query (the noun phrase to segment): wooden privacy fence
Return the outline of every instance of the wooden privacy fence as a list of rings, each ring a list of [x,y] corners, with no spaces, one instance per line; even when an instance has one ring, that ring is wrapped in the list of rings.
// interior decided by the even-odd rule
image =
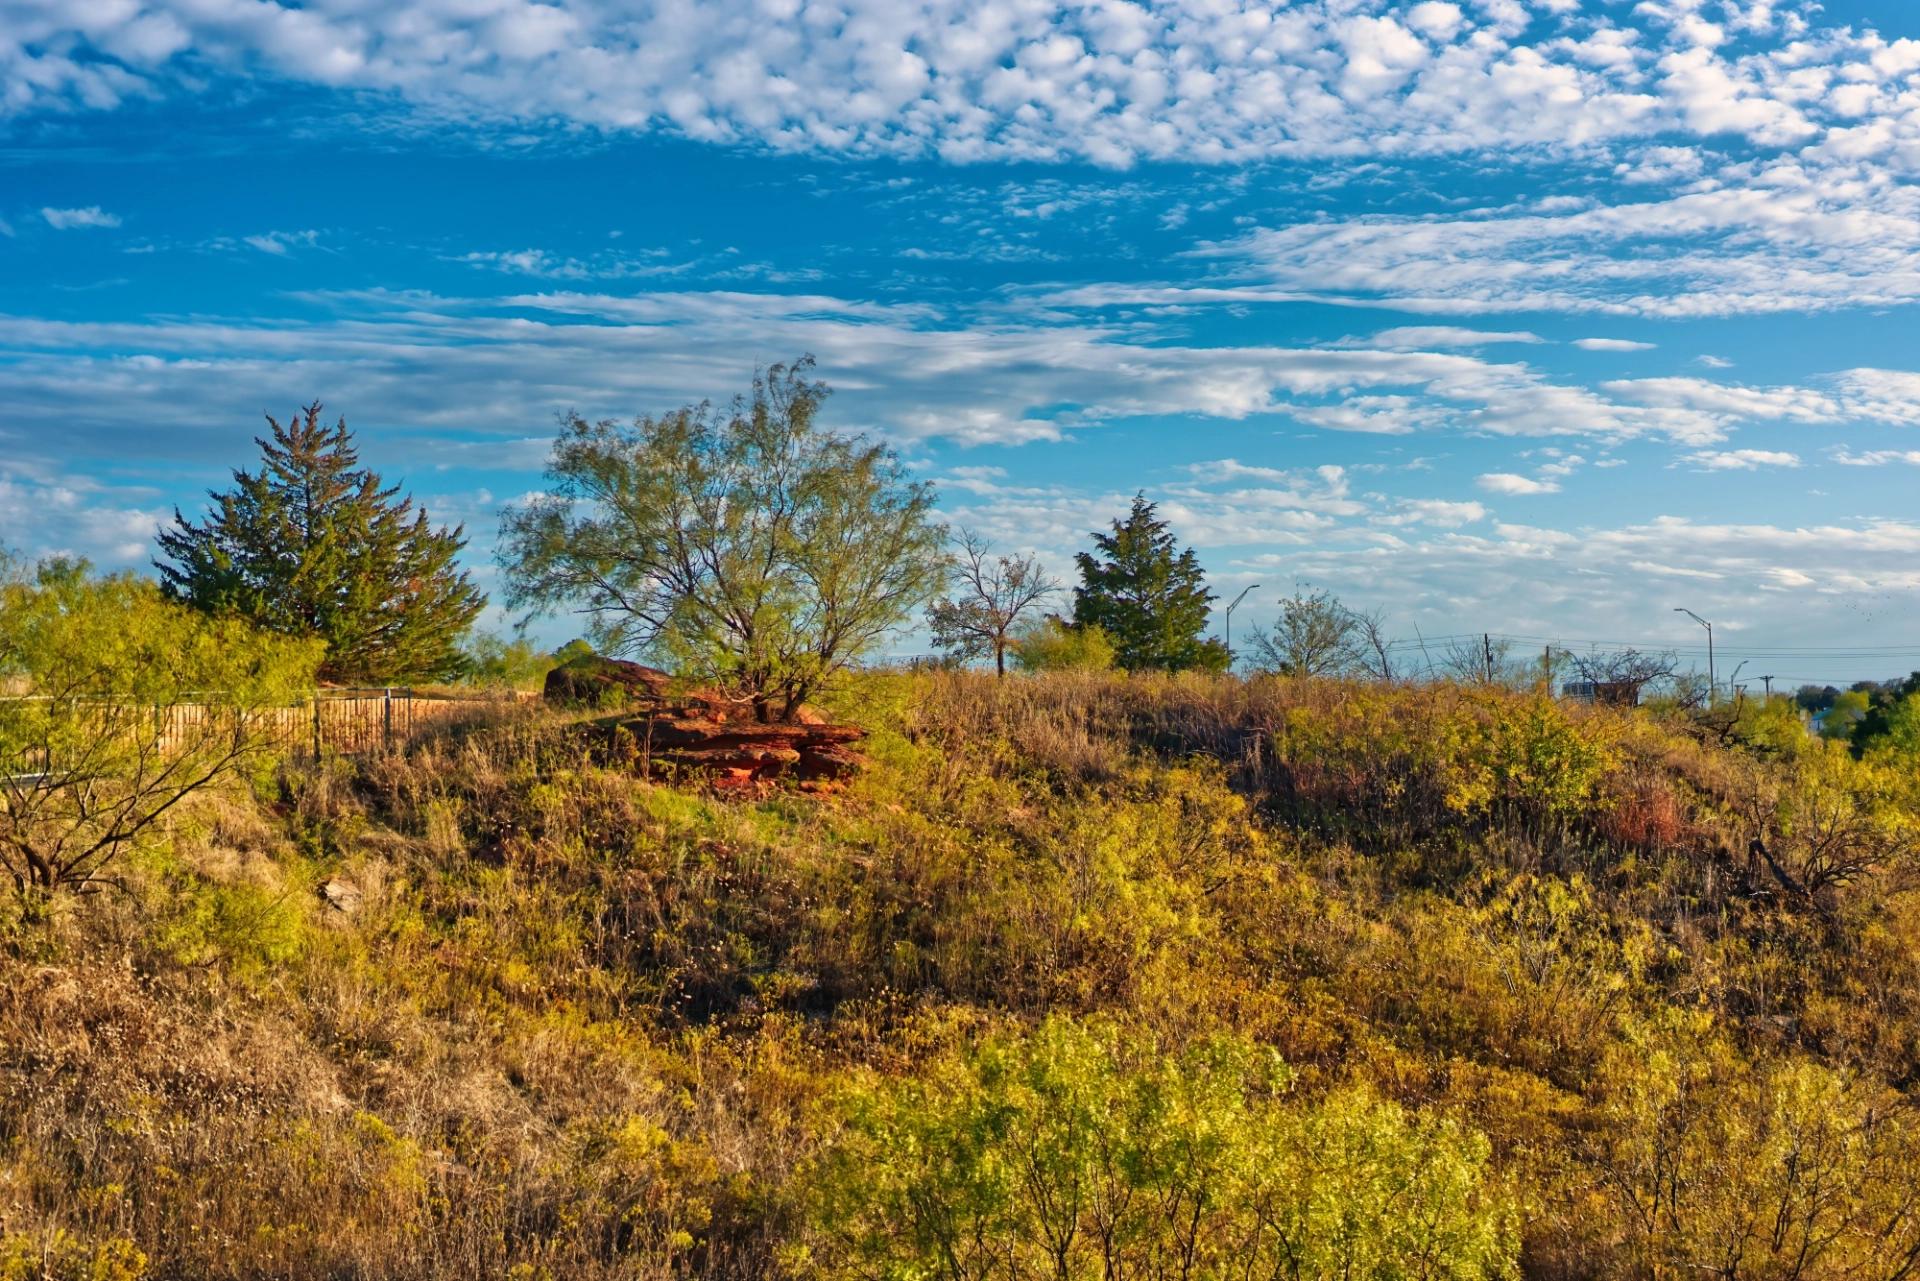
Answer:
[[[407,688],[323,689],[301,704],[249,710],[248,720],[284,742],[288,749],[304,755],[317,755],[326,750],[352,755],[404,745],[430,732],[495,719],[520,703],[516,697],[426,695]],[[184,703],[160,709],[159,746],[164,750],[187,745],[209,721],[233,714],[218,705]]]

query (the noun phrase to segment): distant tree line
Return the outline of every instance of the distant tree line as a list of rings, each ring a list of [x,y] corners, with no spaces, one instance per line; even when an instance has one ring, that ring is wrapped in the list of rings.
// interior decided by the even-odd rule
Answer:
[[[830,392],[806,358],[768,367],[724,407],[705,402],[623,423],[564,415],[547,464],[545,491],[502,511],[498,552],[506,606],[520,615],[514,638],[474,629],[488,601],[458,560],[468,541],[463,526],[436,526],[424,509],[362,462],[344,418],[328,424],[315,402],[282,423],[269,415],[256,470],[238,469],[197,519],[175,511],[154,560],[166,597],[206,616],[239,619],[273,635],[320,641],[319,680],[353,685],[451,681],[527,687],[561,659],[523,638],[533,618],[573,612],[584,621],[583,649],[646,656],[693,680],[730,689],[767,719],[785,718],[918,619],[948,662],[991,662],[996,672],[1117,668],[1128,672],[1245,671],[1297,677],[1398,681],[1412,676],[1526,686],[1574,678],[1612,698],[1658,686],[1683,706],[1715,701],[1665,653],[1544,651],[1537,659],[1492,636],[1435,641],[1391,637],[1383,613],[1350,607],[1327,590],[1299,583],[1237,655],[1208,632],[1217,599],[1198,560],[1143,492],[1074,558],[1071,594],[1031,550],[1008,554],[971,529],[950,530],[936,520],[936,494],[883,445],[830,430],[820,421]],[[1859,746],[1885,734],[1909,685],[1800,692],[1799,703]]]
[[[1920,747],[1920,671],[1901,679],[1855,682],[1844,691],[1834,686],[1803,685],[1794,694],[1794,703],[1815,718],[1822,736],[1846,743],[1856,757],[1864,757],[1878,744],[1896,743]]]

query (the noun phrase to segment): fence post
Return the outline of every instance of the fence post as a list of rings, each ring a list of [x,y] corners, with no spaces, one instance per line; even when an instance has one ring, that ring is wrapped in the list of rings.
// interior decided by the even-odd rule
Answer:
[[[319,691],[315,690],[312,696],[313,710],[312,732],[313,746],[313,757],[316,762],[320,761],[322,750],[321,696]]]
[[[383,728],[385,745],[390,751],[393,744],[393,691],[391,687],[386,687],[383,692],[384,697],[383,708]]]

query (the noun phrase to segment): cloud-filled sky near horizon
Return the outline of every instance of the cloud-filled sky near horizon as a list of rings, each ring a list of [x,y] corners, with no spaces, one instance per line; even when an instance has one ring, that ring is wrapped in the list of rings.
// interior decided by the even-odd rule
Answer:
[[[1058,567],[1142,488],[1200,553],[1223,597],[1260,583],[1234,624],[1258,623],[1297,581],[1385,611],[1400,636],[1489,631],[1543,640],[1699,645],[1682,605],[1714,619],[1730,661],[1790,683],[1899,674],[1920,664],[1920,8],[1898,0],[1190,0],[1161,4],[1024,0],[561,0],[0,0],[0,545],[143,566],[156,523],[249,460],[262,417],[319,397],[349,419],[370,461],[474,536],[470,559],[485,582],[498,507],[536,487],[556,412],[622,417],[739,390],[759,363],[811,352],[836,390],[831,425],[883,435],[940,491],[946,517]]]

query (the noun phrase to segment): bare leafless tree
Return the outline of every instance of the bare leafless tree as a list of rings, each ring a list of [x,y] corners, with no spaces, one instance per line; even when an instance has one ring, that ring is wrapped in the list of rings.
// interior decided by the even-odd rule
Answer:
[[[1391,652],[1393,643],[1386,634],[1384,611],[1376,609],[1371,611],[1348,611],[1354,630],[1356,658],[1360,668],[1373,678],[1385,682],[1395,680],[1397,670]]]
[[[1036,557],[993,555],[990,544],[972,530],[961,530],[950,558],[950,581],[954,592],[937,600],[929,610],[928,619],[936,645],[956,657],[970,660],[992,655],[998,675],[1005,676],[1005,660],[1012,633],[1029,612],[1059,590],[1059,584],[1046,575]]]
[[[1484,635],[1451,642],[1442,653],[1437,666],[1443,677],[1463,683],[1488,684],[1506,683],[1513,665],[1511,642],[1503,638]]]
[[[1583,679],[1599,689],[1615,689],[1631,696],[1624,701],[1637,702],[1641,693],[1648,685],[1673,679],[1677,672],[1677,658],[1671,651],[1644,652],[1629,648],[1621,650],[1570,654],[1570,660]]]

